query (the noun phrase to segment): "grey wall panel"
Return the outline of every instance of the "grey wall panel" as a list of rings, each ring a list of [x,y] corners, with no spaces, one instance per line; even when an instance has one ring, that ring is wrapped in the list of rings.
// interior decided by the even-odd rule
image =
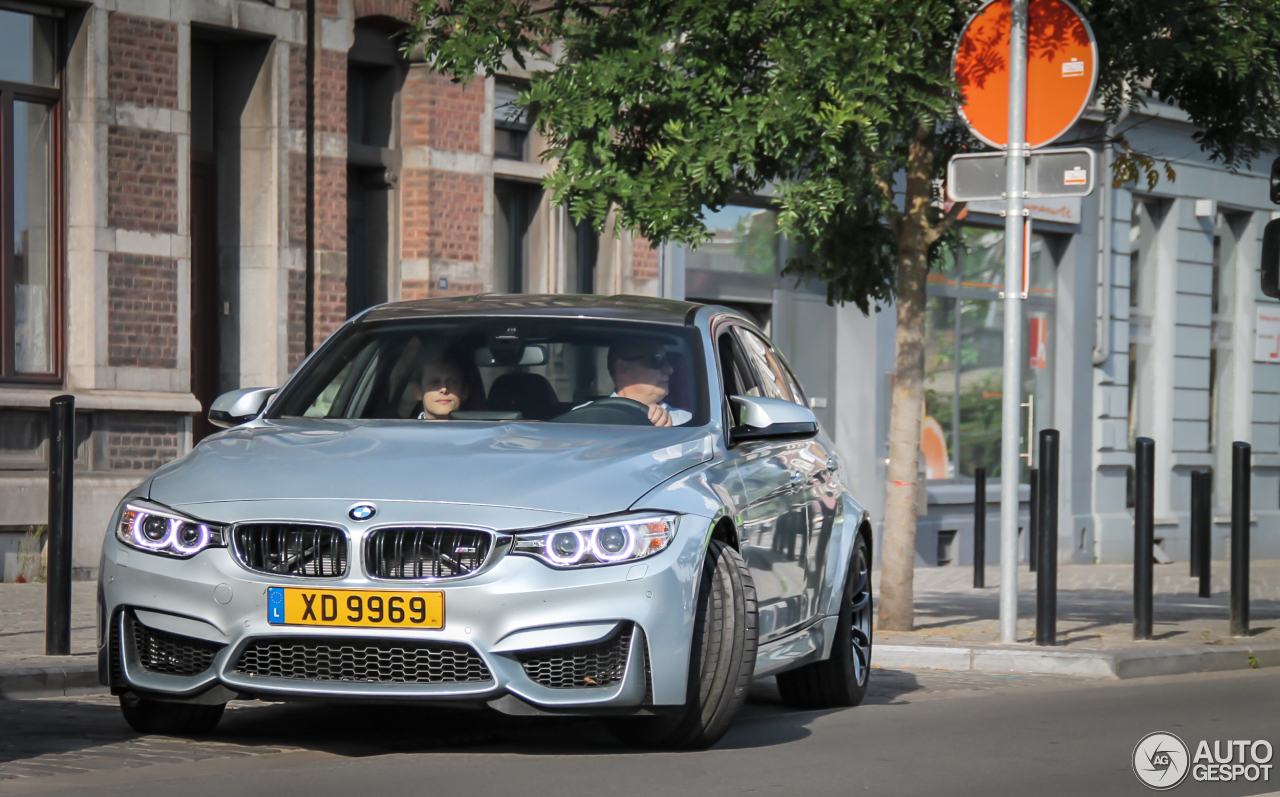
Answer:
[[[1275,364],[1254,362],[1254,393],[1280,393],[1280,364]]]
[[[1209,416],[1210,395],[1208,390],[1190,389],[1180,389],[1174,390],[1174,418],[1180,420],[1207,420]]]
[[[1210,353],[1211,336],[1209,327],[1179,324],[1175,329],[1175,351],[1180,355],[1207,358]]]
[[[1173,388],[1198,388],[1207,390],[1209,386],[1209,359],[1179,356],[1175,356],[1173,366]]]
[[[1176,298],[1176,304],[1177,322],[1183,324],[1208,326],[1211,320],[1211,297],[1206,295],[1179,293]]]
[[[1182,452],[1205,452],[1209,450],[1209,421],[1174,420],[1172,424],[1173,436],[1172,445],[1170,450]],[[1161,441],[1157,441],[1157,449]]]
[[[1180,292],[1207,295],[1211,295],[1213,270],[1210,265],[1182,261],[1178,265],[1178,286]]]
[[[1253,435],[1252,445],[1254,454],[1264,454],[1280,452],[1280,424],[1255,421],[1252,425]]]

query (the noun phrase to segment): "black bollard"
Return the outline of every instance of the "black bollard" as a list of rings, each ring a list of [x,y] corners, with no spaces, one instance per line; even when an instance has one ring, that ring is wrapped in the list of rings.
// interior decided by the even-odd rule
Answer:
[[[1040,431],[1039,506],[1039,517],[1036,525],[1039,532],[1037,574],[1036,644],[1044,646],[1056,645],[1056,601],[1058,502],[1058,454],[1059,432],[1053,428]]]
[[[974,588],[985,588],[985,545],[986,523],[986,473],[985,468],[980,467],[975,469],[974,528],[973,557],[974,563],[973,584]]]
[[[1212,504],[1212,474],[1206,471],[1192,471],[1191,476],[1191,506],[1190,521],[1191,543],[1191,576],[1199,578],[1199,597],[1206,598],[1210,597],[1211,520]]]
[[[1135,443],[1135,481],[1134,548],[1134,606],[1133,639],[1148,639],[1152,638],[1153,616],[1153,564],[1154,544],[1153,521],[1154,499],[1154,441],[1148,438],[1138,438]]]
[[[73,479],[74,475],[74,396],[63,395],[51,399],[49,421],[49,488],[46,620],[46,655],[70,655]]]
[[[1033,468],[1029,470],[1030,486],[1029,515],[1029,542],[1028,563],[1030,571],[1035,572],[1038,562],[1040,529],[1039,525],[1040,509],[1040,478],[1038,469]]]
[[[1247,443],[1234,441],[1232,451],[1232,478],[1230,627],[1232,636],[1249,636],[1249,572],[1250,536],[1251,446]]]

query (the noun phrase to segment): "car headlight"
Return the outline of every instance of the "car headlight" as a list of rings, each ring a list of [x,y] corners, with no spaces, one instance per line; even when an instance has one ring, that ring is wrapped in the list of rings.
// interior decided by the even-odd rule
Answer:
[[[517,535],[512,551],[535,556],[553,567],[568,568],[608,565],[638,560],[654,555],[668,547],[676,531],[678,515],[647,514],[615,518],[532,533]]]
[[[151,553],[180,558],[188,558],[208,548],[225,546],[222,527],[184,516],[149,502],[132,501],[127,503],[116,528],[116,535],[119,540],[130,547]]]

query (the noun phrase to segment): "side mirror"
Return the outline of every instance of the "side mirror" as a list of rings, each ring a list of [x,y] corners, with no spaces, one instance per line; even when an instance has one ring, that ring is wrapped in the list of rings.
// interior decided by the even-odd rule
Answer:
[[[279,388],[248,388],[228,392],[216,398],[209,409],[208,420],[214,425],[223,428],[232,428],[252,420],[260,414],[271,397],[277,392]]]
[[[736,422],[729,435],[731,444],[750,440],[811,437],[818,432],[818,421],[812,410],[789,401],[769,398],[736,395],[729,398],[734,412]]]
[[[1261,252],[1261,290],[1267,296],[1273,298],[1280,298],[1280,219],[1273,219],[1264,228]]]

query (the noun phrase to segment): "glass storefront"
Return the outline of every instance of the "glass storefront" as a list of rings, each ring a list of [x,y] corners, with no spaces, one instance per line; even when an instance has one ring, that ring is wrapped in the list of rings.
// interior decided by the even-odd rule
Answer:
[[[928,277],[925,371],[926,405],[922,446],[929,480],[972,479],[976,468],[985,468],[988,478],[1000,478],[1003,373],[1004,302],[999,298],[1004,276],[1004,230],[966,225],[962,230],[963,247],[945,253],[942,261]],[[1032,232],[1027,297],[1023,307],[1022,397],[1023,409],[1022,428],[1025,435],[1028,414],[1032,415],[1034,431],[1052,426],[1053,323],[1057,259],[1052,237]],[[1028,448],[1024,436],[1021,450]],[[1020,478],[1026,481],[1026,466]]]

